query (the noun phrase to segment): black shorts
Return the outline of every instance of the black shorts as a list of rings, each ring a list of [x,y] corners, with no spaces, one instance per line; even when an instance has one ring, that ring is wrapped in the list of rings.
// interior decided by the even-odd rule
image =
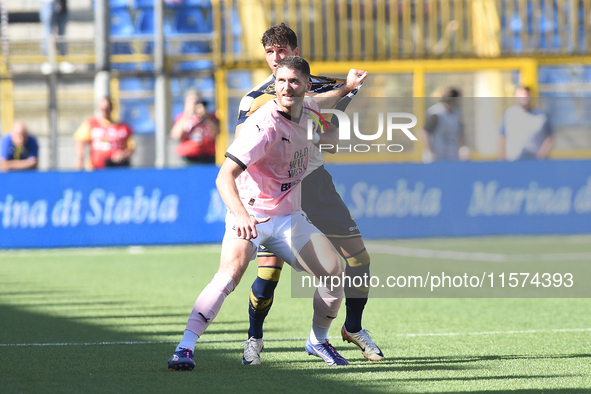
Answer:
[[[304,178],[302,182],[302,208],[314,225],[329,238],[350,238],[360,236],[360,231],[355,221],[350,214],[349,210],[336,190],[331,176],[323,165],[322,165]]]

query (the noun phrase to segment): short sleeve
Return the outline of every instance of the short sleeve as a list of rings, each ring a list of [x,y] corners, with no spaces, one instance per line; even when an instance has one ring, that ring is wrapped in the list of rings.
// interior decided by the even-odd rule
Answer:
[[[0,139],[0,158],[1,158],[5,160],[10,160],[9,153],[10,135],[11,134],[8,134]]]
[[[84,141],[82,142],[90,141],[90,124],[89,120],[85,120],[79,127],[75,132],[73,137],[75,141]]]
[[[28,149],[28,157],[38,157],[38,145],[37,140],[33,137],[30,136],[29,138]]]
[[[433,133],[437,126],[438,122],[438,118],[437,114],[433,113],[431,114],[427,114],[427,118],[424,127],[425,131],[429,133]]]
[[[553,136],[553,129],[551,120],[548,114],[546,114],[545,129],[545,133],[547,137]]]
[[[499,130],[500,135],[505,136],[506,134],[505,123],[505,119],[507,115],[507,112],[505,112],[502,117],[501,120],[501,122]]]
[[[269,128],[252,122],[246,122],[240,134],[228,149],[225,156],[234,161],[244,170],[250,165],[255,163],[263,157],[269,148],[273,139],[274,129]]]

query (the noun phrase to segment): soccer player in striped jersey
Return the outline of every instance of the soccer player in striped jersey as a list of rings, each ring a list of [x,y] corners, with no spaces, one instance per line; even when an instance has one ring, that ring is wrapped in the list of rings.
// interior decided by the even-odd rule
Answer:
[[[358,227],[335,188],[330,175],[324,167],[320,149],[313,148],[305,178],[302,184],[302,208],[316,227],[326,235],[346,262],[346,275],[351,277],[369,275],[370,257],[366,249]],[[243,364],[260,364],[260,352],[263,346],[263,323],[272,305],[274,291],[280,277],[283,261],[268,250],[261,246],[258,255],[258,274],[252,286],[249,302],[249,312],[250,324],[243,357]],[[262,39],[266,60],[273,74],[245,95],[240,103],[238,125],[235,133],[238,137],[243,123],[265,103],[275,98],[276,67],[283,58],[290,56],[300,56],[295,32],[283,23],[270,27],[264,34]],[[381,350],[372,339],[367,330],[362,328],[363,311],[368,299],[368,287],[346,287],[346,318],[341,330],[342,339],[352,343],[359,347],[364,357],[373,361],[383,360],[384,356]],[[323,77],[311,76],[312,86],[306,95],[314,97],[321,107],[344,110],[367,76],[367,72],[351,68],[346,80]],[[310,338],[321,338],[327,336],[328,328],[313,325]]]

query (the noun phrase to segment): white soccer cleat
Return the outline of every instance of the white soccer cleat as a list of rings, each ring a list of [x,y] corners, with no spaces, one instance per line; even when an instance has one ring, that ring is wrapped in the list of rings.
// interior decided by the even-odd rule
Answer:
[[[260,354],[264,347],[263,340],[262,338],[257,338],[251,337],[246,341],[241,344],[245,348],[243,356],[242,363],[246,365],[256,365],[261,364]]]
[[[363,356],[367,359],[371,361],[380,361],[384,359],[384,356],[381,350],[373,341],[368,331],[363,329],[357,333],[351,333],[347,331],[344,324],[341,331],[343,341],[348,341],[346,342],[352,343],[359,347],[362,352]]]

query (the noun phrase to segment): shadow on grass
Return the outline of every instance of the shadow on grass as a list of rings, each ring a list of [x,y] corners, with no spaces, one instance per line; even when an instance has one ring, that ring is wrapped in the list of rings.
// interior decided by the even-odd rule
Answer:
[[[240,362],[242,349],[234,343],[230,346],[205,341],[197,346],[195,353],[197,368],[191,372],[172,372],[167,370],[166,363],[176,344],[144,341],[140,334],[112,331],[105,327],[77,322],[71,319],[30,312],[12,306],[0,305],[0,366],[1,392],[37,393],[42,392],[78,393],[139,392],[143,393],[184,392],[188,390],[203,392],[221,391],[226,392],[290,393],[309,392],[346,393],[415,392],[417,383],[489,380],[523,380],[572,377],[577,375],[527,375],[470,377],[454,376],[409,378],[395,375],[399,372],[416,372],[477,370],[485,367],[461,364],[492,360],[530,359],[539,357],[512,355],[505,356],[397,358],[375,363],[353,360],[352,366],[347,368],[327,367],[319,358],[303,356],[302,343],[295,343],[291,346],[270,343],[264,354],[271,356],[275,353],[293,353],[293,361],[268,361],[259,366],[243,366]],[[590,388],[574,389],[543,389],[545,394],[591,393]],[[387,373],[371,384],[363,378],[369,373]],[[493,390],[497,393],[539,393],[541,390]],[[564,354],[549,357],[558,358],[590,357],[586,354]],[[475,393],[490,393],[494,391],[471,391]]]

